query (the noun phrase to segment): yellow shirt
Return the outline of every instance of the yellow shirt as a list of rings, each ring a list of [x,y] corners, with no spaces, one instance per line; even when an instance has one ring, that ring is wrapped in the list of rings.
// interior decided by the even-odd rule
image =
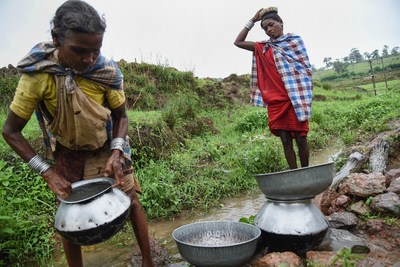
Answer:
[[[49,112],[54,116],[55,110],[57,105],[56,94],[56,87],[55,82],[51,74],[45,73],[23,73],[18,84],[14,98],[9,108],[18,116],[25,120],[29,120],[37,105],[42,100],[43,100]],[[76,77],[75,80],[81,89],[83,93],[99,104],[104,105],[107,99],[109,107],[112,109],[118,108],[125,103],[125,95],[123,90],[117,90],[104,86],[81,77]]]

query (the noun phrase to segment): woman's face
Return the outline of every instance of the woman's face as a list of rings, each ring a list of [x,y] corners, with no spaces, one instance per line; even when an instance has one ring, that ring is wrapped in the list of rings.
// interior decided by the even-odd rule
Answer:
[[[59,51],[59,60],[61,64],[65,67],[71,68],[79,72],[85,72],[89,67],[95,63],[100,53],[100,50],[102,46],[103,34],[74,33],[70,33],[62,42],[54,41]]]
[[[272,19],[266,19],[262,21],[262,27],[267,35],[271,38],[276,39],[283,35],[283,24],[280,22],[276,21]]]

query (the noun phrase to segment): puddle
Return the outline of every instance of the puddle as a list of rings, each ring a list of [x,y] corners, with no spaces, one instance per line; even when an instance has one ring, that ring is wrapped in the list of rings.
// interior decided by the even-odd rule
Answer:
[[[179,267],[187,266],[177,250],[175,242],[171,236],[173,230],[183,225],[199,221],[239,221],[240,218],[256,215],[266,200],[261,191],[253,195],[243,196],[224,200],[220,208],[213,209],[206,214],[197,214],[179,218],[175,218],[174,220],[154,222],[149,224],[150,235],[155,238],[161,241],[167,250],[171,259],[171,263],[170,267]],[[83,248],[84,267],[114,267],[131,266],[130,259],[132,247],[135,242],[133,232],[131,227],[124,226],[123,238],[117,236],[106,242],[96,245]],[[339,152],[339,148],[333,146],[312,153],[310,157],[310,165],[315,165],[325,163],[332,160]],[[68,267],[65,258],[62,252],[58,252],[55,258],[54,266],[61,267]],[[113,240],[115,238],[123,240]]]

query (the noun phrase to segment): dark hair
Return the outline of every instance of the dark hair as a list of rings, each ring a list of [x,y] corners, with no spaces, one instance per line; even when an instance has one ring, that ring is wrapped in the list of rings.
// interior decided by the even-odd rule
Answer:
[[[92,6],[85,2],[80,0],[68,0],[58,8],[52,21],[51,22],[52,27],[51,32],[53,36],[59,40],[57,41],[62,41],[72,32],[85,33],[104,34],[106,27],[106,23],[104,18],[100,16],[96,10]]]
[[[274,11],[270,11],[263,15],[263,17],[261,19],[261,24],[262,26],[262,22],[267,19],[271,19],[281,23],[283,23],[283,21],[280,16],[279,16],[277,11],[273,10]]]

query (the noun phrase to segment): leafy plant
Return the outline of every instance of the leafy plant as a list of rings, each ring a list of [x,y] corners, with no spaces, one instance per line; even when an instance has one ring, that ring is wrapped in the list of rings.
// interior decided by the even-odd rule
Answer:
[[[254,225],[254,220],[256,216],[257,215],[252,215],[248,217],[242,217],[239,219],[239,223],[240,222],[246,223]]]
[[[5,263],[12,263],[16,266],[26,264],[25,261],[29,259],[28,255],[35,255],[36,261],[43,262],[51,258],[54,244],[52,223],[54,216],[56,207],[53,195],[41,177],[35,174],[23,163],[12,165],[0,159],[0,183],[2,187],[0,191],[0,200],[1,204],[0,209],[0,253],[1,257]]]
[[[342,267],[354,267],[356,262],[356,260],[363,259],[364,257],[363,255],[352,253],[351,249],[350,248],[342,247],[337,253],[332,262],[333,267],[336,263],[340,263]]]
[[[370,196],[366,199],[365,204],[366,206],[370,206],[372,202],[374,197],[372,196]]]

